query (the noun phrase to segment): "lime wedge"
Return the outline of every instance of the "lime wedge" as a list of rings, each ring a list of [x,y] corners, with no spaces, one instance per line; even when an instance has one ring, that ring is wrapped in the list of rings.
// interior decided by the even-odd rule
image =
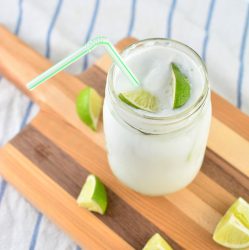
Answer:
[[[140,88],[132,91],[121,93],[119,94],[119,98],[124,102],[129,105],[137,109],[146,110],[144,111],[152,112],[156,112],[158,109],[158,102],[156,96],[152,95],[152,94],[145,90]]]
[[[246,201],[240,198],[235,201],[222,218],[216,227],[213,237],[215,241],[223,246],[235,249],[241,249],[249,247],[249,205]]]
[[[146,244],[143,249],[144,250],[173,250],[169,244],[160,236],[161,235],[157,233],[153,235]]]
[[[88,210],[103,214],[105,213],[107,206],[107,195],[105,187],[99,179],[99,178],[93,175],[89,175],[86,180],[85,184],[83,186],[79,196],[78,196],[77,200],[77,204],[81,207],[87,208]]]
[[[102,98],[93,88],[87,87],[81,91],[77,97],[76,102],[76,106],[77,112],[81,120],[90,127],[94,130],[96,130],[98,122],[102,107]]]
[[[190,91],[191,91],[189,79],[182,73],[176,64],[172,63],[171,65],[172,71],[172,75],[173,79],[172,83],[173,95],[172,102],[173,110],[182,106],[187,102],[190,97]]]

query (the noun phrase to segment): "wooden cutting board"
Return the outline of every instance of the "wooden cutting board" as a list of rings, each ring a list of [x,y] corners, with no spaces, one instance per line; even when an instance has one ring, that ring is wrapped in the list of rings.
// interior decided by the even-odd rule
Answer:
[[[52,65],[49,61],[26,45],[2,27],[0,27],[0,72],[37,103],[40,107],[40,112],[27,127],[0,150],[0,174],[13,185],[35,206],[66,232],[77,242],[86,249],[141,249],[151,235],[158,232],[171,244],[174,249],[196,249],[200,250],[223,249],[212,241],[212,234],[216,224],[225,211],[238,196],[242,196],[249,201],[249,118],[216,94],[212,93],[213,113],[212,125],[203,167],[194,182],[185,189],[177,193],[164,197],[146,197],[132,191],[121,184],[112,174],[108,165],[104,144],[102,123],[97,132],[93,132],[78,119],[75,110],[75,98],[78,92],[86,85],[94,86],[103,96],[106,74],[111,62],[107,56],[102,57],[97,63],[78,78],[63,72],[59,74],[32,92],[28,92],[24,86],[27,82]],[[109,202],[108,213],[104,216],[97,215],[77,206],[75,201],[86,177],[90,172],[100,177],[108,189]],[[117,45],[118,49],[123,48],[135,40],[131,38],[126,38]]]

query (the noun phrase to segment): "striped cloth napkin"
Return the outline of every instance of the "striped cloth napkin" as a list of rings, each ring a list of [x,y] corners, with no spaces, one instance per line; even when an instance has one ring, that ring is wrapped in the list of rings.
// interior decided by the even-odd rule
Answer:
[[[129,0],[125,1],[119,0],[42,0],[0,0],[0,22],[35,49],[54,62],[56,62],[81,46],[91,38],[97,35],[105,35],[114,43],[126,36],[133,36],[139,39],[151,37],[167,37],[182,41],[196,50],[206,62],[213,90],[238,107],[244,112],[249,113],[249,17],[249,2],[245,0],[157,0],[153,1],[147,0]],[[0,250],[40,249],[45,250],[80,249],[74,242],[54,225],[43,215],[29,204],[12,186],[8,184],[0,176]],[[38,107],[11,85],[7,80],[0,76],[0,146],[5,143],[22,129],[38,111]],[[79,61],[66,70],[73,74],[77,74],[83,71],[99,57],[102,52],[98,50]]]

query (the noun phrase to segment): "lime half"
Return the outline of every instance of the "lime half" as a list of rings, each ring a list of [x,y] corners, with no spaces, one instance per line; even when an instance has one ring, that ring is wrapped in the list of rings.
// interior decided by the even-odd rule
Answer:
[[[80,207],[88,208],[86,209],[102,214],[106,213],[105,212],[107,207],[107,195],[105,187],[99,179],[99,178],[93,175],[89,175],[86,180],[85,184],[83,186],[79,196],[78,195],[77,202]]]
[[[172,63],[171,65],[172,71],[172,79],[173,77],[172,84],[173,96],[172,101],[173,99],[172,103],[173,109],[174,109],[178,108],[182,106],[187,102],[190,97],[190,95],[191,89],[189,80],[180,70],[176,64]]]
[[[158,109],[158,104],[157,97],[145,90],[140,88],[132,91],[120,93],[119,96],[120,99],[127,104],[137,109],[146,110],[144,111],[152,112],[156,112]]]
[[[87,87],[81,91],[77,97],[76,102],[76,106],[77,112],[81,120],[90,127],[94,130],[96,130],[98,122],[102,107],[102,98],[93,88]]]
[[[235,249],[241,249],[249,247],[249,205],[246,201],[239,197],[233,204],[222,218],[216,227],[213,237],[215,241],[223,246]]]
[[[144,250],[173,250],[169,244],[160,236],[161,235],[157,233],[153,235],[146,244],[143,249]]]

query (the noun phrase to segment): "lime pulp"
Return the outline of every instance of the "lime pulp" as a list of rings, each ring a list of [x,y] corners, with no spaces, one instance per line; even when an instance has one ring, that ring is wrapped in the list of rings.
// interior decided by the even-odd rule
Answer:
[[[172,89],[173,95],[172,102],[173,110],[182,106],[189,100],[191,92],[190,82],[188,78],[181,72],[179,68],[176,64],[172,63],[171,65],[172,73]]]
[[[102,214],[104,214],[107,208],[107,195],[105,187],[102,183],[99,178],[93,175],[89,175],[86,180],[85,184],[84,184],[80,193],[77,199],[77,202],[80,207],[83,207],[91,211],[96,212]]]
[[[156,112],[158,109],[158,102],[157,97],[153,95],[147,91],[141,88],[131,91],[127,92],[124,92],[119,94],[119,98],[124,102],[129,105],[137,109],[146,110],[144,111],[152,112]]]
[[[227,247],[234,249],[241,249],[249,247],[249,205],[243,198],[238,198],[227,211],[225,215],[221,219],[216,227],[213,237],[214,241],[215,241],[221,245]]]
[[[89,87],[85,87],[79,94],[77,97],[76,102],[76,109],[79,116],[82,121],[87,125],[94,130],[96,130],[98,122],[102,107],[102,102],[103,102],[102,98],[94,89]]]
[[[157,233],[153,235],[146,244],[143,249],[144,250],[173,250],[169,244],[160,236],[161,235]]]

